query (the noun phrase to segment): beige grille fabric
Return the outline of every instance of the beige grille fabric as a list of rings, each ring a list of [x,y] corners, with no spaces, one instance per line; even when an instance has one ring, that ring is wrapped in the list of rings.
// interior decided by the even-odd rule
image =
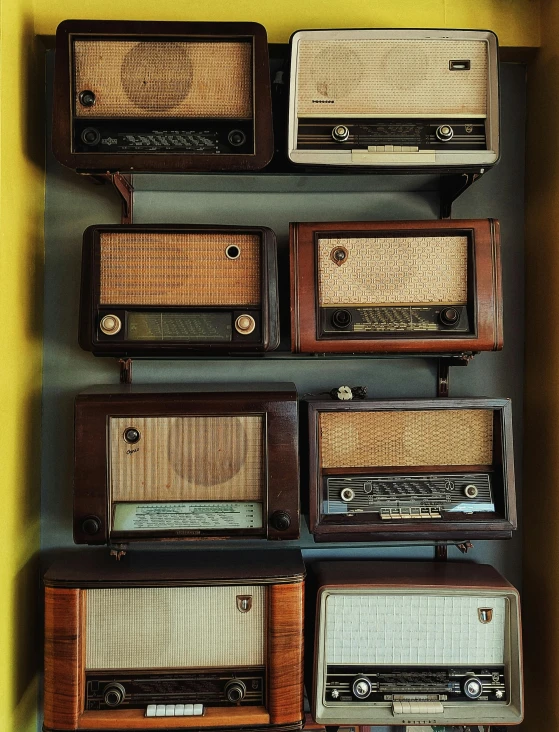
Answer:
[[[210,305],[259,306],[261,301],[261,256],[260,236],[251,234],[206,233],[120,232],[122,233],[101,233],[100,304],[203,306]],[[226,257],[226,248],[233,245],[239,247],[240,255],[236,260]]]
[[[214,667],[265,664],[266,592],[263,586],[244,586],[132,588],[87,589],[86,646],[86,670]],[[244,614],[237,609],[237,595],[252,595],[252,609]]]
[[[75,114],[81,118],[153,118],[170,117],[201,118],[208,117],[246,119],[252,118],[252,46],[250,42],[186,42],[99,40],[75,40],[74,45],[74,68]],[[83,107],[79,101],[79,93],[86,90],[94,91],[96,103],[90,107]]]
[[[298,45],[297,76],[297,116],[350,114],[363,115],[422,115],[459,114],[486,115],[487,103],[488,49],[485,41],[424,40],[417,39],[353,40],[301,40]],[[449,71],[450,60],[471,60],[470,71]]]
[[[438,410],[404,411],[319,412],[321,464],[322,468],[354,467],[415,466],[490,465],[493,458],[493,411],[488,409]]]
[[[263,439],[264,419],[262,415],[251,416],[133,417],[110,418],[109,430],[110,462],[110,480],[112,501],[233,500],[263,500]],[[137,429],[141,436],[139,442],[131,445],[122,438],[125,430],[131,427]]]
[[[319,301],[321,306],[337,305],[406,304],[467,304],[468,239],[464,236],[433,236],[413,237],[328,238],[318,240],[318,267]],[[346,260],[340,266],[333,261],[330,254],[338,247],[343,247],[347,252]]]
[[[504,661],[504,643],[506,632],[506,601],[504,597],[489,597],[413,594],[370,594],[364,593],[350,595],[331,594],[326,599],[325,658],[328,664],[415,665],[501,665]],[[479,622],[479,608],[492,608],[493,614],[491,622],[486,624]]]

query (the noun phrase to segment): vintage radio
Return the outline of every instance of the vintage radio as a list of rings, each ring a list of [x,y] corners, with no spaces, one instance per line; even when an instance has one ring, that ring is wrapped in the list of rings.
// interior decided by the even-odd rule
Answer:
[[[91,226],[84,232],[79,340],[81,346],[97,355],[144,356],[176,356],[194,352],[217,353],[256,352],[275,349],[279,343],[279,328],[276,249],[275,235],[270,229],[253,227],[168,225]]]
[[[280,384],[160,386],[122,385],[114,387],[93,387],[78,395],[75,402],[74,506],[74,539],[76,543],[107,544],[159,539],[246,537],[276,539],[296,539],[299,535],[299,498],[297,396],[294,383]]]
[[[312,698],[311,709],[316,721],[328,727],[342,724],[371,725],[421,725],[516,724],[522,721],[522,684],[520,612],[518,592],[490,566],[466,563],[347,561],[319,562],[315,565],[317,589],[316,608],[313,597],[310,617],[316,612],[314,642],[314,667],[305,687]],[[306,634],[310,644],[313,635]]]
[[[303,726],[303,599],[305,570],[299,550],[260,553],[244,551],[208,552],[134,554],[116,562],[107,555],[89,551],[68,555],[49,569],[45,576],[45,666],[44,729],[52,732],[62,730],[143,730],[220,728],[264,730],[297,730]]]
[[[294,223],[290,225],[292,349],[296,352],[427,352],[452,353],[502,349],[503,342],[499,223],[491,219],[477,220],[335,223]]]
[[[318,400],[309,402],[310,528],[316,541],[359,541],[409,539],[456,540],[509,538],[516,525],[513,448],[510,400],[478,398],[446,399],[425,399],[339,402]]]
[[[256,23],[216,23],[67,20],[60,24],[57,30],[54,93],[53,150],[59,161],[72,168],[86,172],[129,171],[159,171],[163,172],[250,170],[263,168],[272,156],[273,146],[270,83],[266,28]]]
[[[499,98],[497,37],[490,31],[413,29],[345,29],[341,30],[301,30],[292,35],[288,145],[288,155],[293,162],[307,165],[362,166],[378,168],[448,170],[490,166],[499,159]]]

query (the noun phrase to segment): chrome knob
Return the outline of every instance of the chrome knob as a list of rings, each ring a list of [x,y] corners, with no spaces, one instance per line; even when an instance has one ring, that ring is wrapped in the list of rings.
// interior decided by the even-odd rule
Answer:
[[[355,697],[359,699],[366,699],[370,694],[372,690],[371,684],[368,678],[364,676],[357,676],[353,682],[352,690]]]
[[[122,323],[119,317],[115,315],[110,314],[105,316],[101,319],[99,327],[101,331],[106,335],[116,335],[120,331],[122,327]]]
[[[331,693],[331,697],[335,700],[338,699],[340,695],[338,690],[337,689],[333,689]]]
[[[481,696],[482,692],[482,686],[481,682],[478,678],[474,677],[468,677],[465,681],[463,687],[464,693],[468,698],[473,700],[477,699]]]
[[[119,706],[124,699],[125,695],[125,688],[120,684],[115,682],[110,684],[105,687],[103,691],[104,699],[105,704],[110,707],[115,707]]]
[[[468,498],[473,499],[477,497],[479,492],[477,486],[473,484],[470,484],[464,487],[464,495]]]
[[[449,141],[453,138],[454,134],[453,128],[449,125],[445,124],[441,125],[436,129],[435,134],[438,139],[443,142]]]
[[[350,133],[349,128],[345,125],[338,125],[333,128],[332,133],[332,137],[335,141],[340,142],[344,142],[348,140]]]
[[[247,335],[251,333],[255,330],[256,324],[255,319],[251,316],[247,314],[244,314],[237,317],[235,321],[235,328],[239,333],[243,335]]]
[[[237,679],[227,682],[224,689],[228,700],[232,703],[239,703],[245,697],[246,691],[246,686],[243,681]]]
[[[343,502],[351,502],[355,497],[355,493],[353,489],[349,488],[343,488],[340,493],[340,497]]]

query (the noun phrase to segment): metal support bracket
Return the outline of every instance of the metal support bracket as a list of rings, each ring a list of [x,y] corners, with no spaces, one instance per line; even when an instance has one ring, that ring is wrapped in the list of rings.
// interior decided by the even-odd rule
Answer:
[[[438,359],[437,388],[437,397],[449,397],[450,381],[450,366],[467,366],[476,354],[474,353],[466,353],[464,354],[460,354],[455,357],[442,357]]]
[[[122,207],[121,220],[122,224],[133,224],[133,199],[134,189],[131,177],[118,172],[113,173],[109,172],[103,174],[87,175],[92,182],[99,184],[109,182],[114,188],[120,198]]]
[[[127,384],[132,384],[132,373],[133,363],[132,359],[128,358],[126,359],[119,359],[118,363],[120,368],[120,383]]]
[[[448,546],[445,544],[439,544],[435,546],[435,555],[434,557],[435,561],[446,561],[448,557]]]
[[[461,553],[466,554],[469,550],[473,548],[473,544],[469,541],[466,541],[457,545],[457,547],[460,551]]]
[[[117,544],[110,547],[110,556],[115,558],[116,561],[120,561],[122,557],[126,555],[128,547],[128,544]]]
[[[455,200],[477,180],[482,176],[485,171],[483,168],[475,172],[465,172],[448,175],[442,175],[440,181],[440,219],[450,219],[452,215],[452,205]]]

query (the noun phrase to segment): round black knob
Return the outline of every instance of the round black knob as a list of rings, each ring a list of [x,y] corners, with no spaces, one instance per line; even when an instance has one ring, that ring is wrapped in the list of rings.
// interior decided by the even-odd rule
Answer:
[[[347,310],[341,309],[335,311],[332,315],[332,323],[336,328],[343,329],[347,328],[351,325],[352,321],[352,314]]]
[[[443,124],[438,127],[435,132],[436,136],[440,141],[445,142],[449,141],[453,138],[454,134],[453,128],[447,124]]]
[[[246,691],[246,686],[243,681],[236,679],[228,682],[225,686],[225,693],[228,700],[232,703],[239,703],[245,697]]]
[[[483,688],[480,680],[476,677],[467,677],[463,684],[464,693],[468,698],[473,700],[477,699],[481,696]]]
[[[285,511],[279,510],[273,513],[270,518],[270,523],[274,529],[280,531],[284,531],[290,528],[291,522],[291,518],[289,513]]]
[[[101,522],[99,518],[95,516],[89,516],[82,521],[81,527],[83,532],[89,535],[94,535],[99,532],[101,526]]]
[[[366,676],[358,676],[353,680],[352,690],[355,697],[359,699],[366,699],[370,694],[372,690],[371,684],[369,680]]]
[[[110,684],[105,687],[103,691],[104,699],[105,704],[110,707],[115,707],[119,706],[124,699],[126,691],[124,687],[120,684],[115,682]]]
[[[81,135],[81,139],[83,143],[89,146],[96,146],[100,142],[101,138],[99,131],[95,128],[91,127],[87,127],[82,131]]]
[[[345,125],[338,125],[333,128],[332,133],[332,137],[335,141],[340,142],[344,142],[348,140],[350,133],[349,128]]]
[[[231,145],[235,147],[242,146],[246,141],[246,134],[241,130],[236,129],[229,132],[228,136],[228,140]]]
[[[448,326],[452,326],[456,325],[459,321],[460,317],[460,313],[456,308],[452,307],[448,307],[441,310],[439,314],[439,319],[442,324]]]
[[[132,428],[127,428],[124,432],[124,439],[127,443],[134,444],[139,441],[141,436],[139,430]]]
[[[96,97],[94,92],[90,90],[85,90],[80,92],[78,98],[81,105],[85,107],[92,107],[96,101]]]

